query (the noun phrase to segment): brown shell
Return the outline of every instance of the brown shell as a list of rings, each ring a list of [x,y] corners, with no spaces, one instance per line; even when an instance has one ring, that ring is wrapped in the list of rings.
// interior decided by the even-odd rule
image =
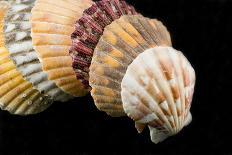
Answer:
[[[93,52],[103,32],[105,27],[110,24],[115,20],[119,18],[124,15],[133,15],[138,14],[133,7],[129,5],[123,0],[104,0],[102,1],[98,1],[94,3],[91,7],[85,10],[81,18],[77,20],[75,26],[75,30],[72,34],[72,45],[70,49],[70,55],[72,56],[73,62],[72,64],[76,74],[77,79],[81,80],[83,84],[87,87],[89,87],[89,67],[91,63]]]
[[[104,111],[108,114],[112,116],[121,116],[125,115],[122,105],[121,96],[121,82],[124,75],[129,64],[141,53],[147,49],[157,46],[171,46],[171,41],[170,36],[167,30],[160,21],[156,20],[152,20],[139,15],[133,16],[126,15],[128,16],[122,16],[122,17],[106,27],[102,36],[94,52],[94,54],[90,68],[90,78],[89,82],[92,89],[91,93],[94,99],[95,103],[99,110]]]
[[[83,11],[90,6],[91,6],[92,2],[88,0],[50,0],[37,0],[32,10],[32,39],[34,48],[37,53],[42,64],[43,71],[47,72],[49,80],[53,80],[62,90],[71,95],[76,96],[81,96],[85,95],[89,90],[85,89],[81,82],[76,79],[75,73],[72,67],[72,60],[69,54],[69,49],[71,45],[71,34],[74,30],[74,24],[76,20],[81,16]]]

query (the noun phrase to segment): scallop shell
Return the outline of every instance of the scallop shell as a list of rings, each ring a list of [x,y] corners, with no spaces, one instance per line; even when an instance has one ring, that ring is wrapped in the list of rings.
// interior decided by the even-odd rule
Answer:
[[[123,16],[119,19],[116,20],[105,28],[103,35],[100,40],[94,52],[94,53],[90,68],[90,78],[89,82],[92,89],[91,93],[94,99],[96,105],[99,110],[104,111],[108,114],[112,116],[122,116],[126,115],[124,111],[122,106],[121,95],[121,82],[124,75],[126,71],[128,65],[135,59],[137,55],[141,53],[147,49],[153,47],[160,45],[167,46],[171,46],[171,41],[170,36],[168,32],[164,26],[158,20],[154,20],[148,19],[139,15],[126,15],[128,16]]]
[[[128,116],[130,117],[139,124],[149,125],[151,140],[155,143],[161,142],[168,137],[176,134],[185,126],[190,123],[191,119],[190,108],[192,100],[195,82],[195,72],[191,65],[182,53],[170,47],[154,47],[156,48],[149,49],[138,55],[136,59],[129,65],[121,83],[121,95],[124,109]]]
[[[23,77],[20,72],[16,70],[16,66],[10,58],[9,53],[5,47],[4,46],[3,27],[4,23],[3,19],[6,12],[10,6],[9,3],[1,1],[0,4],[0,41],[0,91],[0,105],[1,109],[6,110],[13,114],[22,115],[26,115],[39,113],[47,108],[51,105],[51,101],[45,96],[35,89],[33,88],[32,84],[24,80]]]
[[[71,45],[71,34],[74,30],[74,26],[75,22],[85,9],[92,5],[92,2],[88,0],[41,0],[37,0],[32,10],[32,39],[34,48],[38,55],[42,65],[42,69],[48,74],[48,79],[53,81],[65,92],[74,96],[82,96],[86,94],[89,90],[85,89],[81,82],[76,79],[75,73],[72,67],[72,60],[69,54],[69,49]]]
[[[31,31],[31,26],[30,22],[31,14],[31,10],[35,1],[36,0],[10,0],[11,7],[7,14],[5,18],[5,42],[11,57],[14,62],[16,66],[18,71],[20,71],[26,80],[32,83],[35,88],[46,95],[57,101],[66,101],[73,97],[65,93],[59,88],[56,85],[53,81],[48,80],[48,74],[42,71],[42,67],[37,55],[33,48],[32,44]]]
[[[94,3],[91,7],[85,10],[83,16],[76,22],[75,26],[75,30],[72,34],[72,46],[70,49],[70,55],[72,56],[73,62],[72,64],[76,74],[77,79],[81,80],[83,84],[87,87],[89,87],[89,67],[91,63],[93,52],[103,32],[105,27],[110,24],[115,20],[119,18],[123,15],[132,15],[137,14],[134,8],[130,6],[123,0],[119,1],[120,0],[105,0],[99,1]]]

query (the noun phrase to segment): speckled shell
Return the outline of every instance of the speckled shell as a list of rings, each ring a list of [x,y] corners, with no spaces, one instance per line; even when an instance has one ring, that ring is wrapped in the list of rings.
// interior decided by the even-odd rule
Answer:
[[[167,46],[171,46],[171,41],[170,36],[168,32],[161,22],[154,20],[148,19],[139,15],[126,15],[128,16],[123,16],[119,19],[116,20],[105,28],[103,35],[99,41],[94,53],[90,68],[90,78],[89,82],[92,89],[91,93],[94,99],[96,105],[99,110],[104,111],[108,114],[112,116],[124,116],[125,114],[122,106],[121,95],[121,81],[126,71],[128,65],[135,59],[137,55],[141,53],[147,49],[153,47],[160,45]]]
[[[137,124],[141,124],[148,125],[150,130],[151,140],[155,143],[161,142],[168,137],[176,134],[187,124],[191,121],[190,107],[191,105],[194,89],[195,81],[195,72],[191,65],[182,53],[170,47],[154,47],[156,48],[149,49],[139,55],[128,67],[121,84],[121,95],[124,109],[128,116],[132,118]],[[140,133],[143,130],[139,129]]]
[[[103,33],[105,27],[110,24],[115,20],[119,18],[123,15],[133,15],[137,14],[134,8],[126,3],[124,0],[101,0],[103,1],[98,1],[94,3],[91,7],[85,10],[81,18],[77,20],[75,26],[75,30],[72,34],[72,45],[70,49],[70,54],[73,60],[73,67],[75,71],[77,78],[87,87],[89,87],[89,67],[91,63],[93,52],[99,40]]]
[[[32,83],[33,86],[42,93],[43,93],[52,99],[58,101],[66,101],[73,96],[67,94],[60,89],[56,85],[53,81],[48,80],[48,74],[42,71],[41,64],[36,53],[33,48],[32,44],[31,31],[31,25],[30,21],[31,15],[31,10],[34,4],[35,0],[10,0],[11,6],[5,18],[5,25],[4,29],[5,35],[5,42],[11,57],[14,62],[16,66],[18,71],[20,71],[26,80]]]
[[[47,97],[41,94],[40,93],[40,92],[33,88],[32,84],[24,80],[24,79],[20,72],[16,70],[16,66],[10,58],[9,53],[5,47],[4,46],[4,37],[3,28],[4,22],[3,20],[4,16],[10,5],[6,2],[0,2],[0,91],[0,105],[1,109],[6,110],[13,114],[22,115],[36,114],[44,110],[50,106],[51,102]]]
[[[92,2],[88,0],[37,0],[32,10],[32,39],[34,48],[38,55],[42,65],[42,69],[48,74],[48,79],[53,81],[65,92],[71,95],[76,96],[82,96],[86,94],[89,90],[85,89],[81,82],[76,79],[75,73],[72,67],[72,59],[69,55],[69,49],[71,45],[71,34],[74,30],[74,25],[76,20],[81,16],[83,11],[87,8],[92,5]]]

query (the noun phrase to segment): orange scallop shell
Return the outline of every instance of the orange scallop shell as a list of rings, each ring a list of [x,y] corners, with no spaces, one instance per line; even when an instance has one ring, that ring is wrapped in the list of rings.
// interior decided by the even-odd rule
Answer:
[[[33,45],[35,50],[38,54],[41,62],[43,71],[47,72],[49,80],[53,80],[62,90],[71,95],[76,96],[82,96],[89,92],[84,87],[81,82],[76,79],[75,73],[72,67],[72,59],[69,55],[69,49],[71,45],[71,34],[74,30],[74,24],[77,19],[82,15],[83,10],[90,6],[91,6],[92,2],[88,0],[55,0],[37,0],[32,10],[32,37]]]

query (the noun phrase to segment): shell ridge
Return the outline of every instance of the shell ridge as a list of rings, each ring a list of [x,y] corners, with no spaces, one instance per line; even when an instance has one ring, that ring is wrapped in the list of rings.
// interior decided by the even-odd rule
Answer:
[[[40,11],[32,11],[33,16],[32,16],[31,20],[32,18],[32,24],[34,21],[39,22],[44,22],[44,21],[52,23],[65,25],[72,26],[73,26],[74,22],[69,20],[71,18],[68,18],[64,16],[65,17],[61,16],[57,16],[56,14],[52,14]],[[48,18],[44,18],[44,16],[46,17]]]
[[[63,1],[63,4],[65,4],[65,5],[59,4],[62,3],[62,1],[58,1],[60,2],[58,3],[55,1],[37,0],[36,3],[41,3],[50,4],[54,5],[58,7],[63,7],[67,9],[71,9],[73,11],[77,11],[77,10],[73,8],[75,7],[83,7],[87,4],[83,3],[79,3],[78,1],[79,0],[66,1],[68,2]],[[91,1],[88,2],[92,3]],[[76,3],[77,1],[78,3]],[[70,6],[67,6],[68,5]]]
[[[106,68],[110,68],[110,66],[109,65],[97,62],[93,62],[95,63],[91,66],[97,65],[95,66]],[[115,72],[119,75],[121,76],[119,77],[123,77],[125,75],[120,71],[116,70]],[[93,73],[96,73],[96,71],[93,71]],[[93,67],[92,66],[92,68],[93,68]],[[124,71],[124,68],[123,69]],[[91,74],[91,73],[90,72],[90,74]],[[98,74],[97,73],[97,75],[98,75]]]
[[[187,114],[190,109],[192,100],[194,88],[195,82],[195,72],[192,67],[191,65],[186,59],[183,54],[184,53],[182,53],[179,51],[178,51],[182,61],[181,62],[181,66],[183,70],[188,68],[189,69],[191,70],[187,73],[191,74],[189,76],[190,79],[189,79],[191,82],[189,86],[185,87],[185,96],[187,96],[191,95],[190,96],[191,100],[189,101],[187,102],[189,102],[185,109],[184,114],[184,118],[188,119],[186,118],[187,116]],[[186,95],[186,89],[189,89],[190,89],[190,91],[193,93],[189,94]],[[185,69],[184,67],[183,65],[185,65]],[[184,76],[183,74],[182,76]],[[187,90],[188,92],[189,90]]]
[[[129,79],[129,77],[123,77],[126,78],[122,80],[122,83],[124,83],[124,80],[134,81],[134,84],[139,88],[137,89],[139,93],[139,89],[144,91],[140,91],[142,92],[146,94],[147,94],[148,98],[150,98],[155,104],[157,111],[151,111],[154,112],[155,112],[160,119],[163,114],[165,116],[163,117],[162,118],[165,123],[166,123],[167,127],[170,130],[168,131],[172,131],[170,122],[169,121],[167,117],[163,112],[162,108],[160,108],[158,102],[153,98],[151,93],[146,91],[143,87],[139,81],[138,83],[138,79]],[[138,71],[133,69],[134,67],[133,65],[133,67],[129,65],[129,67],[128,68],[135,73]],[[129,74],[127,75],[132,75],[128,72],[127,71],[126,75]],[[146,105],[144,104],[147,108],[149,110],[150,108]],[[144,74],[148,75],[147,72],[144,72]],[[140,95],[143,95],[141,94],[136,94],[139,95],[141,97]],[[130,91],[131,95],[133,95],[132,92],[131,93]],[[156,80],[154,79],[153,79],[154,81]],[[123,84],[122,87],[124,87]],[[123,89],[124,91],[126,90],[124,89]],[[154,110],[154,108],[152,109]],[[122,93],[123,95],[123,92]]]
[[[168,120],[164,114],[163,113],[161,108],[159,108],[158,104],[151,96],[151,94],[147,93],[144,94],[143,95],[147,94],[146,95],[146,98],[147,96],[149,100],[154,101],[152,102],[156,104],[157,111],[150,110],[150,109],[149,105],[145,104],[143,104],[143,109],[144,107],[147,112],[147,113],[142,112],[144,116],[138,120],[135,120],[136,122],[141,123],[147,125],[149,125],[149,123],[150,122],[157,120],[153,118],[154,119],[148,121],[147,122],[146,117],[152,114],[153,112],[156,116],[156,117],[162,121],[163,124],[164,122],[164,128],[169,131],[172,131],[170,123],[169,124]],[[135,85],[140,88],[136,89],[139,91],[139,89],[143,89],[138,82],[138,81],[135,80],[134,82],[138,83]],[[127,92],[131,95],[134,95],[133,92]],[[126,110],[126,106],[123,105],[125,112]],[[135,107],[139,108],[139,105],[135,105],[134,109]],[[141,99],[141,97],[138,93],[137,95],[139,95],[139,99]],[[162,113],[165,117],[162,117],[161,115]],[[125,103],[126,105],[126,101],[124,101]],[[130,115],[129,112],[128,115]],[[126,92],[121,92],[124,93]]]
[[[164,102],[164,101],[160,103],[157,103],[159,102],[155,100],[158,100],[152,97],[154,95],[150,92],[148,93],[154,102],[154,104],[155,102],[157,107],[156,108],[160,110],[161,116],[164,115],[164,118],[163,118],[169,127],[170,129],[170,131],[172,131],[171,127],[172,125],[169,121],[169,115],[165,114],[164,109],[161,107],[158,106]],[[153,82],[155,83],[152,83],[157,85],[158,82],[155,78],[150,80],[152,80],[152,82]],[[144,75],[145,73],[149,78],[149,73],[146,71],[144,71]],[[158,90],[160,91],[161,90],[158,86]],[[140,84],[141,89],[142,87],[142,85]],[[145,92],[147,91],[145,90],[144,90]],[[135,72],[137,71],[136,69]],[[154,87],[153,89],[155,89]],[[132,71],[132,68],[131,69]]]
[[[166,39],[163,35],[163,33],[161,33],[163,29],[163,26],[161,26],[161,22],[157,20],[151,20],[148,22],[150,27],[151,27],[154,31],[155,29],[154,34],[159,37],[155,38],[158,40],[156,41],[162,44],[162,40],[166,40]]]
[[[117,46],[115,46],[110,43],[106,41],[102,38],[101,38],[100,42],[104,42],[102,43],[109,45],[109,47],[112,47],[110,48],[115,49],[119,51],[123,51],[123,49]],[[133,60],[134,58],[134,57],[129,55],[128,52],[125,52],[123,53],[125,57],[129,60]],[[96,47],[96,49],[97,49],[97,48]],[[93,55],[93,57],[94,57],[94,56]],[[92,60],[92,62],[93,62],[93,61]]]
[[[128,19],[130,22],[139,33],[141,34],[143,35],[141,35],[143,39],[147,42],[148,46],[154,45],[154,42],[152,38],[148,32],[146,30],[144,26],[140,23],[138,18],[134,18],[130,16],[129,15]],[[137,16],[139,17],[138,14]]]
[[[8,102],[10,103],[11,101],[13,104],[14,105],[10,104],[7,104],[4,109],[9,110],[11,110],[12,113],[15,113],[20,106],[22,106],[25,101],[23,100],[17,101],[19,102],[15,102],[13,101],[17,99],[20,98],[20,94],[19,94],[15,96],[15,99],[11,99],[13,100]],[[31,92],[27,94],[27,98],[29,96],[30,97],[33,92],[32,90]],[[23,89],[24,92],[23,93],[27,91],[27,90],[31,88],[26,88],[26,86],[24,91]],[[21,85],[25,86],[29,84],[24,83]],[[9,107],[10,106],[12,107]]]
[[[144,56],[144,59],[140,60],[142,65],[146,68],[149,68],[149,64],[147,63],[152,62],[153,70],[152,69],[151,73],[154,77],[155,81],[157,82],[157,86],[160,91],[162,91],[165,98],[168,104],[168,106],[172,115],[170,119],[169,120],[172,125],[174,123],[174,129],[176,132],[177,116],[176,110],[175,108],[172,104],[173,102],[171,101],[172,97],[170,97],[166,91],[168,87],[168,84],[162,79],[164,79],[164,75],[163,74],[160,70],[157,58],[156,57],[155,53],[152,53],[152,56],[153,60],[151,61],[151,57],[150,57],[146,54],[142,55]],[[148,49],[149,53],[153,51]],[[159,77],[155,76],[157,75],[161,76]],[[170,120],[174,120],[174,122],[173,122]],[[165,84],[165,86],[161,85],[164,84]],[[170,90],[167,91],[170,93]],[[145,60],[147,61],[144,61]]]
[[[62,15],[58,15],[57,13],[47,10],[47,11],[35,9],[35,6],[32,10],[33,13],[38,13],[38,14],[46,12],[46,14],[53,16],[57,16],[59,19],[59,17],[64,18],[67,20],[74,19],[72,20],[76,19],[73,17],[73,18],[68,16]],[[37,21],[36,19],[35,21]]]
[[[55,4],[51,4],[43,2],[41,2],[37,1],[36,3],[36,7],[32,8],[35,10],[33,11],[37,10],[49,12],[55,13],[62,16],[64,15],[62,14],[64,11],[71,13],[69,14],[68,14],[69,13],[65,14],[67,17],[74,18],[74,17],[70,15],[71,14],[81,13],[78,11],[72,10],[72,8],[70,9],[71,8],[67,8],[64,6],[63,5],[61,9],[61,7],[56,5],[56,2]],[[52,9],[54,10],[47,9],[53,7]]]
[[[120,19],[116,20],[116,22],[129,36],[135,40],[141,49],[145,50],[149,48],[149,44],[147,44],[146,40],[145,40],[136,28],[134,24],[135,23],[130,23],[131,19],[130,21],[128,16],[122,16]],[[135,31],[133,32],[128,31],[122,23],[125,23],[127,20],[128,24],[128,25],[132,26],[129,28],[131,28]],[[142,40],[138,40],[140,39],[138,38],[142,39]],[[137,34],[132,34],[135,33]],[[142,45],[141,42],[141,41],[142,41]]]
[[[161,24],[161,22],[157,20],[153,20],[153,25],[151,24],[152,20],[149,21],[147,20],[148,23],[150,28],[152,28],[150,29],[154,31],[151,31],[155,33],[151,33],[151,34],[158,44],[164,45],[163,44],[163,43],[162,41],[166,40],[167,42],[166,38],[163,37],[163,33],[161,33],[163,29],[162,30],[163,25],[162,23],[162,27],[159,27],[159,24]]]
[[[163,141],[171,135],[168,135],[160,131],[155,128],[153,128],[149,126],[151,139],[153,143],[154,142],[156,144]]]
[[[133,51],[134,51],[135,55],[139,55],[137,54],[141,52],[139,51],[144,51],[144,49],[140,47],[139,43],[136,42],[136,40],[133,40],[135,39],[131,37],[128,33],[123,30],[125,34],[127,34],[130,38],[132,40],[137,43],[137,46],[134,48],[130,45],[124,40],[114,31],[110,30],[117,38],[117,39],[121,39],[119,40],[124,43],[126,45]]]
[[[142,51],[146,49],[147,48],[145,48],[141,45],[140,44],[137,40],[137,38],[132,36],[131,33],[126,30],[119,22],[122,18],[123,19],[124,16],[122,16],[122,17],[115,21],[114,23],[118,29],[113,29],[112,27],[111,32],[113,32],[119,39],[120,37],[120,36],[117,31],[121,31],[120,30],[132,40],[137,44],[135,48],[130,46],[124,39],[123,41],[129,46],[132,48],[136,49],[136,53],[140,53],[141,52],[137,52],[137,50],[138,48],[138,51]],[[110,24],[109,27],[111,26]]]
[[[15,82],[14,85],[11,85],[11,89],[15,89],[13,88],[17,87],[18,83],[22,82],[22,79],[20,78],[21,76],[20,75],[18,76],[13,79],[9,80],[3,84],[2,83],[1,87],[6,88],[7,88],[7,87],[13,80]],[[5,95],[10,92],[4,91],[5,92],[0,94]]]
[[[114,79],[114,78],[102,76],[94,72],[92,72],[91,75],[100,77],[106,79],[115,83],[119,85],[120,85],[120,82]],[[101,86],[99,85],[94,85],[94,84],[91,86]]]
[[[153,30],[154,30],[149,24],[147,21],[147,19],[139,18],[138,17],[138,21],[142,26],[145,30],[150,30],[148,29]],[[152,40],[155,44],[157,47],[158,43],[154,38],[152,34],[153,33],[155,32],[147,31],[148,34]],[[145,26],[146,24],[147,26],[148,27]],[[146,22],[148,23],[145,23]]]
[[[182,68],[181,70],[181,65],[179,65],[180,61],[180,57],[179,56],[174,56],[175,55],[171,53],[173,52],[169,52],[171,51],[168,49],[168,53],[166,54],[168,54],[172,64],[173,65],[175,69],[174,70],[176,77],[178,87],[177,88],[179,89],[180,95],[180,99],[182,104],[181,105],[182,109],[181,107],[181,112],[182,113],[185,111],[184,108],[185,110],[185,101],[184,97],[186,95],[180,92],[185,92],[184,86],[183,84],[184,82],[182,76],[178,76],[180,77],[176,76],[181,74],[182,75],[183,75]],[[181,114],[180,118],[180,124],[181,122],[180,126],[183,126],[184,120],[183,115],[184,114]],[[177,59],[175,60],[174,61],[174,57]]]
[[[128,52],[129,53],[132,55],[133,59],[131,61],[137,56],[137,52],[135,51],[134,50],[131,46],[127,46],[127,43],[125,42],[119,37],[109,30],[107,31],[109,31],[115,36],[117,36],[117,43],[114,45],[112,45],[112,44],[108,42],[108,43],[117,48],[122,49],[124,48],[120,47],[122,48],[118,47],[119,46],[119,42],[122,44],[124,44],[120,46],[126,47],[126,45],[128,49],[124,50],[122,51],[126,51],[123,53],[127,53],[127,51],[127,50],[131,52]],[[105,42],[107,42],[106,40]],[[104,41],[104,38],[103,39]]]
[[[16,87],[13,87],[11,91],[8,92],[4,95],[2,96],[6,98],[5,100],[7,100],[7,104],[5,104],[4,109],[8,109],[10,105],[11,107],[12,108],[12,105],[17,104],[18,106],[21,102],[22,101],[18,102],[11,104],[15,97],[16,98],[20,96],[20,94],[18,94],[15,96],[11,96],[11,98],[7,97],[9,98],[5,97],[8,96],[13,93],[18,89],[15,88],[18,87],[24,92],[25,91],[26,91],[28,84],[24,82],[23,83],[16,85]],[[16,108],[18,107],[15,107],[15,108],[11,110],[13,111],[12,112],[14,113],[14,109]]]
[[[99,56],[105,58],[109,57],[114,60],[118,63],[119,63],[121,67],[128,65],[116,57],[114,57],[108,54],[108,52],[104,50],[101,51],[95,54],[101,55]]]
[[[181,117],[181,115],[179,116],[179,111],[177,103],[179,102],[177,101],[179,100],[175,99],[174,93],[175,95],[175,90],[173,90],[173,82],[179,86],[178,83],[177,75],[178,75],[173,67],[171,73],[172,75],[165,75],[164,71],[165,72],[167,72],[166,74],[171,74],[166,71],[165,69],[163,65],[162,67],[162,63],[166,63],[161,61],[165,61],[162,59],[170,59],[168,62],[172,63],[172,66],[174,65],[172,60],[171,60],[169,55],[169,51],[166,50],[166,48],[164,49],[161,47],[159,47],[159,50],[166,53],[164,54],[168,56],[168,58],[163,58],[157,50],[156,52],[156,56],[159,60],[158,59],[160,68],[161,69],[163,70],[162,74],[163,72],[163,76],[165,80],[166,82],[167,80],[168,86],[170,88],[168,88],[172,93],[171,97],[177,113],[177,123],[176,125],[178,131],[178,129],[181,125],[181,119],[179,117]],[[177,87],[178,91],[176,92],[179,96],[180,93],[180,91],[179,87]],[[173,70],[174,70],[174,74],[173,75]],[[181,107],[180,111],[182,109]],[[169,76],[171,77],[168,77]],[[169,78],[171,79],[168,79]]]

